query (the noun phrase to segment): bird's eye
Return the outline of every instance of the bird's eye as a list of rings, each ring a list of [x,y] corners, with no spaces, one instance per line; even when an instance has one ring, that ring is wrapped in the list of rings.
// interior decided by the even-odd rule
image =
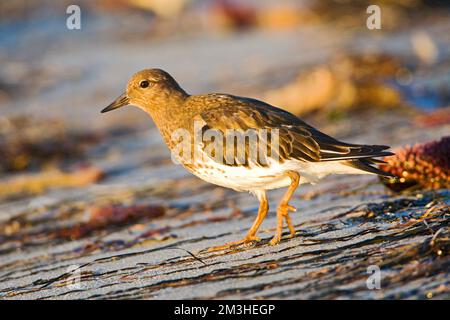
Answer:
[[[148,80],[142,80],[139,84],[139,85],[141,88],[145,88],[149,87],[150,83]]]

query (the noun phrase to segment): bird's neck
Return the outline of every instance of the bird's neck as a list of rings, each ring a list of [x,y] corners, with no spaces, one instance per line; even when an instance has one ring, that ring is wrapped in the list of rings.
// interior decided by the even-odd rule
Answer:
[[[184,108],[184,104],[189,95],[183,91],[178,94],[167,96],[161,103],[157,108],[153,108],[146,110],[149,113],[167,144],[168,144],[170,148],[170,142],[173,132],[179,129],[187,129],[187,125],[189,120],[191,116],[188,111]]]

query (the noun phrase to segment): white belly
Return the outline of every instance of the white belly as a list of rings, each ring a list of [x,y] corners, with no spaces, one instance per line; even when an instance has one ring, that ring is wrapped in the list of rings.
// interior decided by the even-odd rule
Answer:
[[[314,183],[326,176],[333,173],[342,174],[362,174],[367,173],[362,171],[342,164],[338,162],[303,162],[296,160],[288,160],[282,163],[276,162],[270,162],[268,167],[254,166],[247,167],[241,166],[229,166],[218,163],[208,158],[201,167],[191,172],[200,178],[208,182],[221,186],[234,189],[238,191],[250,191],[275,189],[289,186],[292,180],[286,175],[286,171],[295,171],[299,173],[300,177],[300,183]]]

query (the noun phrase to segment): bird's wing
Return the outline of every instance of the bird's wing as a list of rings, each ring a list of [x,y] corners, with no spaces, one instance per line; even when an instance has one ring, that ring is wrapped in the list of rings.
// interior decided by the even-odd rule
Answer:
[[[320,161],[320,150],[319,146],[312,136],[310,131],[300,126],[282,125],[289,123],[285,120],[281,122],[280,116],[264,108],[258,108],[246,100],[241,100],[234,98],[224,106],[220,106],[216,108],[211,108],[201,113],[200,117],[205,123],[202,129],[203,132],[210,131],[218,131],[221,135],[225,137],[223,145],[224,146],[223,155],[230,156],[229,150],[235,150],[231,157],[235,159],[234,164],[228,160],[223,163],[230,165],[242,164],[246,166],[251,162],[257,165],[264,166],[268,164],[267,157],[275,157],[282,161],[292,158],[297,158],[306,161]],[[256,132],[257,139],[255,144],[245,139],[245,148],[241,148],[241,152],[245,153],[244,162],[238,160],[238,150],[231,148],[227,148],[227,143],[235,143],[233,139],[226,139],[230,130],[233,132]],[[259,153],[260,148],[266,148],[265,152]],[[204,147],[208,147],[208,143],[204,143]],[[275,135],[279,138],[275,140]]]
[[[319,131],[288,112],[257,100],[224,95],[216,101],[227,103],[220,103],[215,107],[210,108],[199,115],[205,124],[202,130],[216,130],[224,134],[228,130],[266,129],[271,132],[276,129],[279,137],[278,142],[279,150],[278,155],[280,160],[293,159],[316,162],[321,161],[335,161],[361,159],[375,157],[392,155],[392,152],[382,151],[389,148],[388,146],[376,145],[365,145],[351,144],[339,141]]]

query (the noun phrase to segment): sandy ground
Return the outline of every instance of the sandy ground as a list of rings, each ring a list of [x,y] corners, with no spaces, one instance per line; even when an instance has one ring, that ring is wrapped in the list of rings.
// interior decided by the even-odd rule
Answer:
[[[405,30],[381,34],[366,32],[346,33],[330,24],[273,32],[255,30],[237,34],[191,35],[183,38],[126,40],[120,37],[104,36],[100,21],[82,33],[60,32],[50,46],[39,41],[49,35],[29,31],[19,34],[8,46],[7,60],[35,68],[38,76],[50,80],[46,88],[35,93],[21,86],[21,94],[3,101],[0,107],[1,116],[30,115],[63,119],[74,130],[106,131],[116,127],[132,128],[121,133],[111,134],[88,149],[85,160],[104,171],[104,178],[93,184],[78,188],[55,188],[33,195],[3,198],[0,203],[0,224],[5,227],[18,220],[21,230],[0,235],[0,299],[181,299],[340,298],[349,299],[406,298],[417,299],[450,297],[448,243],[441,239],[448,236],[450,194],[448,189],[394,194],[374,176],[331,176],[319,184],[301,186],[292,202],[299,210],[291,216],[298,232],[293,239],[284,238],[277,247],[268,246],[276,223],[274,207],[283,190],[270,192],[271,210],[260,231],[261,243],[218,253],[206,253],[203,249],[243,237],[257,213],[257,200],[250,195],[206,184],[170,162],[170,156],[150,119],[131,106],[102,116],[99,111],[122,92],[127,79],[133,72],[146,67],[159,67],[167,70],[191,93],[218,91],[244,95],[253,94],[293,75],[290,71],[321,63],[337,53],[381,52],[406,59],[411,57],[411,34],[424,29],[436,38],[442,59],[449,57],[450,25],[447,19]],[[366,112],[353,114],[337,122],[329,123],[317,120],[323,130],[352,142],[380,143],[395,146],[437,139],[449,133],[450,125],[427,127],[416,126],[411,116],[395,110],[381,111],[370,109]],[[112,204],[125,206],[139,204],[153,206],[148,215],[134,221],[115,224],[76,235],[59,232],[86,222],[92,207]],[[381,269],[381,289],[370,290],[367,285],[369,265]],[[1,181],[13,178],[14,174],[4,173]],[[152,218],[153,210],[162,210],[163,214]],[[19,50],[31,42],[30,50]],[[420,219],[428,211],[428,219]]]

